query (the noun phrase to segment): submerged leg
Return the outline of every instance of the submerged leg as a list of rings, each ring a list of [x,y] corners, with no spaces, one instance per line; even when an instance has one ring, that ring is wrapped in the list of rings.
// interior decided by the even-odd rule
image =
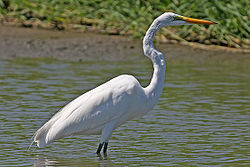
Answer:
[[[103,153],[106,153],[107,151],[108,146],[108,142],[104,142],[104,146]]]
[[[96,154],[100,154],[101,150],[103,146],[103,143],[100,143],[96,152]]]

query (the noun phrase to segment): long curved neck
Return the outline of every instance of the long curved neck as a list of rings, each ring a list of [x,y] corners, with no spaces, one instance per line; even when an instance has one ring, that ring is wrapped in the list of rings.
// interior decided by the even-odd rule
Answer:
[[[160,96],[164,85],[165,75],[165,71],[166,67],[164,58],[163,54],[154,48],[153,43],[153,39],[157,30],[161,28],[158,20],[156,19],[151,25],[149,29],[147,31],[145,36],[143,40],[143,46],[144,54],[152,60],[154,70],[152,78],[150,84],[145,88],[144,88],[146,96],[147,96],[148,105],[152,106],[153,107],[157,102]]]

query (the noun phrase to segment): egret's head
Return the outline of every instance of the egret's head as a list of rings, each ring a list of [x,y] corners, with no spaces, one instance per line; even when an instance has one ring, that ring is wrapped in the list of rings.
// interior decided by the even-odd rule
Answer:
[[[169,26],[185,25],[198,24],[218,24],[216,23],[211,21],[199,19],[197,19],[186,17],[170,12],[166,12],[164,13],[160,16],[157,19],[160,25],[160,27]]]

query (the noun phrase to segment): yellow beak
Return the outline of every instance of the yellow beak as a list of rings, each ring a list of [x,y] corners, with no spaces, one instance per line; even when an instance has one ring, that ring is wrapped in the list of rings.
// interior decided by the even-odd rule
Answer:
[[[206,20],[192,18],[180,16],[176,16],[175,19],[177,20],[181,20],[185,21],[189,23],[196,24],[209,24],[207,25],[212,24],[216,24],[218,23]]]
[[[187,17],[183,17],[183,20],[189,23],[198,24],[216,24],[218,23],[214,22],[206,20],[191,18]]]

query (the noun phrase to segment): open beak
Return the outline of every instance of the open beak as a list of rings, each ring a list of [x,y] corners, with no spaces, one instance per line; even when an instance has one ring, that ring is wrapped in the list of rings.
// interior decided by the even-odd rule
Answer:
[[[180,20],[182,20],[188,22],[186,23],[199,24],[207,24],[208,25],[212,24],[216,24],[218,23],[206,20],[192,18],[180,16],[176,16],[178,17],[175,19]]]

